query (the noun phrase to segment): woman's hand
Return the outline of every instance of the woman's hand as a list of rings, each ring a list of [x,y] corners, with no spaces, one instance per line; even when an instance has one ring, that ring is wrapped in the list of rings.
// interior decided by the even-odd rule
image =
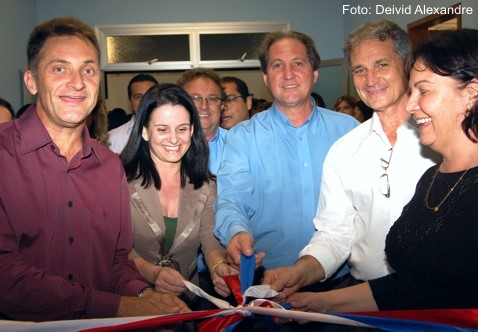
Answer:
[[[220,295],[224,297],[230,295],[230,290],[227,284],[223,278],[223,276],[232,275],[239,275],[239,270],[226,263],[225,261],[221,261],[218,263],[216,263],[211,272],[211,278],[213,282],[214,286],[214,290]]]
[[[154,277],[154,282],[156,291],[171,293],[177,295],[178,295],[188,290],[187,289],[183,282],[184,278],[179,272],[169,267],[164,267],[156,266],[154,272],[153,271]]]

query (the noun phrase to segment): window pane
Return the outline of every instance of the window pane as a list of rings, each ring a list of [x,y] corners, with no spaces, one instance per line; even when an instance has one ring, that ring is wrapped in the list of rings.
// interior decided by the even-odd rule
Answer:
[[[236,34],[200,34],[200,45],[201,61],[228,60],[236,60],[241,58],[245,52],[246,54],[244,60],[256,59],[258,58],[256,53],[257,49],[266,33],[240,33]]]
[[[168,35],[134,36],[107,36],[107,60],[108,64],[122,63],[145,62],[156,58],[158,62],[169,61],[190,61],[189,39],[189,35]]]

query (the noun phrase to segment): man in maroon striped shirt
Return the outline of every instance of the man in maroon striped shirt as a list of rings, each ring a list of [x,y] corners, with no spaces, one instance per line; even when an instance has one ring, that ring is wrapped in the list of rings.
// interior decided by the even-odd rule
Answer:
[[[189,311],[186,305],[174,295],[156,292],[139,274],[127,256],[132,247],[131,219],[127,185],[120,159],[100,144],[89,137],[85,122],[97,101],[100,79],[99,48],[94,32],[85,24],[72,17],[63,17],[50,20],[35,27],[30,37],[27,48],[28,66],[24,74],[24,82],[30,93],[37,96],[37,101],[19,119],[0,125],[0,292],[0,315],[7,319],[39,321],[65,319],[152,315]]]

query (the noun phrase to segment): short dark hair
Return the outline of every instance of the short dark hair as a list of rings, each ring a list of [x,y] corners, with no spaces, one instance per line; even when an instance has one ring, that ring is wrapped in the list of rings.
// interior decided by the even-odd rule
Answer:
[[[222,78],[221,79],[221,83],[231,83],[235,84],[237,90],[242,97],[245,102],[247,98],[247,97],[251,95],[248,88],[247,84],[244,81],[237,77],[231,76],[226,76]]]
[[[143,127],[148,125],[151,119],[152,113],[159,107],[165,105],[180,105],[184,107],[190,115],[190,123],[194,129],[192,134],[191,145],[189,149],[183,157],[180,170],[181,186],[185,187],[187,177],[197,190],[205,183],[215,178],[208,169],[209,155],[209,148],[203,133],[200,122],[198,113],[191,98],[183,88],[171,83],[164,83],[151,88],[146,93],[141,100],[132,131],[128,141],[120,156],[124,167],[128,182],[139,178],[143,179],[141,185],[147,187],[154,183],[155,188],[159,190],[161,187],[161,180],[150,154],[149,143],[143,139],[142,135]]]
[[[478,79],[478,30],[472,29],[463,29],[452,31],[444,31],[434,34],[431,38],[420,45],[416,49],[407,60],[406,66],[407,76],[408,78],[415,64],[419,60],[423,62],[427,69],[438,75],[453,78],[463,89],[474,80]],[[478,135],[478,99],[475,97],[475,103],[466,114],[462,123],[462,127],[465,133],[470,140],[476,143]]]
[[[129,82],[127,89],[128,97],[128,99],[131,99],[132,95],[132,87],[131,89],[132,84],[140,82],[151,82],[156,85],[158,85],[158,81],[152,75],[144,73],[140,73],[140,74],[135,75]]]
[[[319,55],[315,47],[313,39],[308,36],[302,33],[294,31],[277,31],[269,33],[265,36],[258,50],[258,56],[260,63],[262,72],[267,74],[267,67],[269,60],[269,55],[268,53],[271,46],[276,42],[283,39],[294,39],[299,41],[303,43],[306,48],[307,55],[310,63],[314,71],[318,70],[321,60]]]
[[[315,101],[317,106],[324,108],[326,108],[326,106],[325,102],[323,98],[319,93],[315,92],[311,92],[311,95],[312,97]]]
[[[49,38],[65,36],[74,36],[86,41],[93,45],[96,51],[98,63],[100,58],[100,49],[98,41],[94,32],[91,27],[74,17],[70,16],[53,18],[38,25],[31,32],[27,46],[27,54],[28,68],[36,77],[38,73],[38,67],[40,59],[40,53],[46,42]]]

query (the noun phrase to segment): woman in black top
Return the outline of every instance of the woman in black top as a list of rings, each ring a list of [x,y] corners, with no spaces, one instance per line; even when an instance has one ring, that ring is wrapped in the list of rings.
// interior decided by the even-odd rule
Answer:
[[[442,163],[429,169],[418,182],[415,195],[404,209],[401,216],[393,225],[386,239],[386,252],[389,263],[396,272],[387,276],[347,288],[321,293],[297,293],[290,296],[288,300],[296,308],[317,311],[364,311],[410,309],[463,308],[478,308],[478,106],[478,30],[465,29],[445,32],[419,46],[408,60],[411,93],[407,108],[419,127],[421,143],[429,146],[442,155]]]

